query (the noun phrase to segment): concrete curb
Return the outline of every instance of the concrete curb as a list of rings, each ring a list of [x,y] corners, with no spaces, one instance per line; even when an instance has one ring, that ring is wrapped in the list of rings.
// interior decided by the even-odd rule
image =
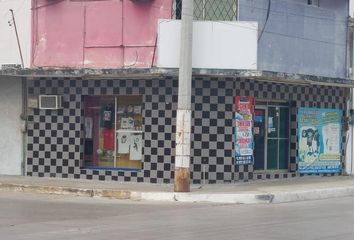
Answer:
[[[267,195],[265,198],[263,194],[235,193],[181,193],[151,192],[143,192],[139,195],[140,200],[155,201],[171,201],[187,203],[208,203],[231,204],[251,204],[270,203],[271,198]]]
[[[278,192],[273,192],[237,193],[194,193],[154,192],[142,192],[125,190],[103,189],[90,189],[66,187],[54,186],[45,186],[18,184],[0,183],[0,190],[4,190],[20,192],[40,193],[49,194],[66,195],[90,197],[102,197],[122,200],[145,201],[163,201],[189,203],[207,203],[230,204],[275,204],[301,201],[318,200],[332,198],[354,196],[354,187],[342,187],[323,189],[300,191]]]
[[[41,193],[46,194],[69,195],[75,196],[94,197],[105,197],[119,199],[131,199],[130,194],[131,196],[131,191],[119,190],[93,189],[85,189],[68,187],[50,186],[40,186],[32,185],[16,184],[0,183],[0,190],[5,190],[19,192]]]
[[[275,194],[274,193],[274,197],[271,202],[272,203],[282,203],[293,202],[302,201],[319,200],[332,198],[345,197],[354,196],[354,187],[350,186],[346,187],[340,187],[324,189],[320,189],[308,191],[304,191],[284,192],[279,192]]]

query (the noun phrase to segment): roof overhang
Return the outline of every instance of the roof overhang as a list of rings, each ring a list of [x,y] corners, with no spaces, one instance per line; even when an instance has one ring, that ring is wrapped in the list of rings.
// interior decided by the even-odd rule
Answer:
[[[47,78],[76,78],[97,80],[98,79],[162,79],[166,77],[178,77],[178,69],[162,68],[132,69],[44,69],[40,68],[38,69],[14,69],[0,70],[0,76],[24,77],[29,80],[32,80],[44,77]],[[193,77],[208,77],[231,78],[241,78],[278,83],[301,85],[319,85],[341,87],[354,88],[354,80],[343,78],[336,78],[310,75],[287,73],[276,72],[256,70],[245,70],[223,69],[193,69]]]

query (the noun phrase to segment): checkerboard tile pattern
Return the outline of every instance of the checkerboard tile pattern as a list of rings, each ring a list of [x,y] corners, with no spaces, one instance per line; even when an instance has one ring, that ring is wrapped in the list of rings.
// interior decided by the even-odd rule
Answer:
[[[203,169],[206,169],[205,179],[209,183],[220,183],[224,182],[275,179],[279,179],[304,176],[296,173],[297,167],[297,111],[299,107],[311,107],[345,109],[346,104],[345,97],[345,89],[332,87],[316,86],[300,86],[280,84],[242,79],[220,78],[216,79],[210,78],[196,78],[193,83],[193,113],[194,133],[192,137],[193,143],[192,175],[194,184],[203,182]],[[233,118],[234,102],[234,96],[253,96],[257,100],[281,100],[288,101],[290,105],[290,165],[289,173],[255,173],[252,165],[247,165],[235,166],[233,163],[233,148],[235,125]],[[335,174],[323,174],[331,176]]]
[[[64,101],[64,108],[56,111],[33,109],[29,109],[28,121],[27,176],[51,177],[159,183],[169,183],[173,181],[174,173],[175,136],[178,82],[175,78],[168,78],[161,80],[95,80],[44,78],[28,82],[28,93],[30,97],[37,96],[41,94],[56,94],[63,95]],[[206,169],[205,178],[208,183],[216,183],[265,179],[276,179],[303,176],[296,173],[297,165],[297,107],[315,107],[345,109],[345,89],[332,87],[309,86],[300,86],[270,83],[245,79],[196,77],[193,81],[192,99],[193,121],[191,177],[194,183],[202,183],[204,176],[202,169]],[[97,170],[80,168],[83,158],[83,111],[82,100],[84,95],[142,95],[144,102],[143,112],[144,122],[144,158],[141,171]],[[233,117],[234,99],[236,95],[247,96],[253,96],[257,99],[268,100],[276,99],[289,101],[291,105],[290,172],[282,174],[254,174],[252,165],[234,166],[233,162],[234,122]]]
[[[192,101],[193,111],[192,121],[193,129],[192,144],[193,148],[192,153],[193,157],[192,166],[192,177],[194,183],[200,183],[203,178],[203,170],[206,169],[205,177],[209,183],[224,182],[231,182],[233,179],[233,120],[234,98],[234,84],[232,79],[227,80],[223,79],[209,79],[197,78],[193,83]]]
[[[279,179],[295,177],[300,177],[304,176],[295,172],[298,168],[297,161],[297,131],[297,108],[304,107],[332,108],[346,110],[345,89],[341,88],[320,86],[301,86],[280,84],[265,82],[237,79],[234,83],[235,96],[254,96],[256,100],[266,100],[270,101],[279,100],[288,101],[290,105],[290,169],[289,173],[266,173],[260,174],[254,173],[252,165],[235,166],[235,180],[241,180],[245,181],[252,180]],[[323,176],[332,176],[336,174],[323,174]]]
[[[169,183],[173,177],[173,161],[175,138],[173,132],[175,132],[177,100],[177,81],[173,79],[157,80],[93,80],[71,79],[39,79],[29,82],[28,92],[30,97],[42,94],[56,94],[63,95],[64,108],[56,111],[50,110],[29,109],[28,142],[27,175],[31,176],[92,179],[101,180],[126,181],[160,183]],[[83,97],[86,95],[143,95],[144,105],[143,109],[144,125],[143,131],[145,141],[143,166],[141,171],[121,171],[80,169],[83,158]]]

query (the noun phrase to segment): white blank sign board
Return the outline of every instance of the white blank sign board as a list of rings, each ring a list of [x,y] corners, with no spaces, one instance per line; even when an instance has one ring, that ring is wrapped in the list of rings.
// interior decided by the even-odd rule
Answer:
[[[257,46],[258,26],[257,22],[223,22],[201,21],[195,21],[193,27],[193,68],[218,69],[244,69],[257,70]],[[179,68],[180,42],[181,20],[160,20],[158,30],[158,57],[157,66],[165,68]]]

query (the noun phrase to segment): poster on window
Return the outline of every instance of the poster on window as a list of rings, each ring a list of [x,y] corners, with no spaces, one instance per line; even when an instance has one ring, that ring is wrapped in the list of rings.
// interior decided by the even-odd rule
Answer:
[[[253,164],[253,135],[252,131],[253,125],[253,97],[243,97],[237,96],[235,103],[235,118],[236,122],[235,135],[236,139],[235,148],[235,164],[240,165]]]
[[[142,134],[140,133],[133,133],[132,135],[131,133],[130,151],[130,160],[142,160]]]
[[[342,135],[342,111],[334,109],[302,108],[300,108],[298,112],[298,138],[299,146],[298,150],[299,160],[299,172],[305,174],[328,173],[339,173],[341,170]]]
[[[118,154],[128,154],[130,151],[131,133],[127,132],[118,132],[117,137]]]

